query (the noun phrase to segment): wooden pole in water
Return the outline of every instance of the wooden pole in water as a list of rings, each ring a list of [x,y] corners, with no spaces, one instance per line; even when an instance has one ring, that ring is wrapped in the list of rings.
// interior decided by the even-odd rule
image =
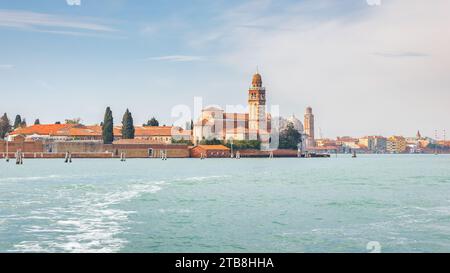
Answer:
[[[16,164],[19,165],[23,165],[23,155],[21,151],[20,150],[16,152]]]
[[[7,137],[6,140],[6,162],[9,162],[9,141]]]

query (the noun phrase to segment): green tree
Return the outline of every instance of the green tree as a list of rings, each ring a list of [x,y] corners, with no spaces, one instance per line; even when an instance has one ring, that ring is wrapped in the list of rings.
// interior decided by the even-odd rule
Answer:
[[[122,123],[122,138],[125,139],[134,139],[135,135],[135,130],[132,116],[131,112],[127,109],[123,116]]]
[[[148,123],[142,125],[145,127],[155,127],[159,126],[159,121],[155,119],[157,118],[153,117],[151,117],[153,118],[146,122]]]
[[[219,140],[215,138],[211,139],[202,139],[204,140],[200,141],[200,145],[223,145],[223,141]]]
[[[12,129],[12,125],[11,127],[10,121],[6,113],[0,118],[0,139],[4,139],[7,133],[8,134]]]
[[[34,125],[40,125],[40,121],[39,118],[35,120]]]
[[[20,126],[20,127],[24,128],[22,127],[27,127],[27,123],[25,118],[21,121]]]
[[[297,149],[298,145],[302,143],[302,136],[300,132],[293,127],[295,126],[291,123],[287,124],[287,128],[281,131],[279,141],[279,148],[282,149]]]
[[[73,124],[77,125],[81,124],[81,118],[75,118],[71,119],[66,119],[65,122],[67,124]]]
[[[21,117],[20,115],[16,115],[14,123],[13,128],[16,129],[20,127],[21,127],[22,121]]]
[[[113,116],[110,107],[107,107],[105,113],[102,129],[102,133],[103,139],[104,144],[112,144],[113,140],[114,142],[113,120]]]
[[[253,150],[260,150],[261,148],[261,141],[255,140],[234,140],[233,143],[233,149],[236,150],[244,150],[248,149]],[[231,141],[228,141],[225,146],[231,148]]]
[[[193,145],[192,141],[183,139],[175,139],[173,137],[171,143],[174,144],[185,144],[190,146],[194,146]]]

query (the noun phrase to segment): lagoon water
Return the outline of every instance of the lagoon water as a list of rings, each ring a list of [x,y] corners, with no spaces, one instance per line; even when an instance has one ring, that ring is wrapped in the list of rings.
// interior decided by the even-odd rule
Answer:
[[[117,160],[76,160],[71,164],[64,164],[62,160],[26,160],[22,167],[0,161],[0,252],[369,252],[368,245],[380,246],[382,252],[450,252],[450,155],[361,155],[356,160],[342,154],[338,158],[322,159],[210,159],[128,160],[124,163]]]

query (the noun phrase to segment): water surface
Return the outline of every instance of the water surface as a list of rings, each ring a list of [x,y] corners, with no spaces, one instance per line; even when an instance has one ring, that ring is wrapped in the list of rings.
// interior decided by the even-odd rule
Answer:
[[[0,161],[0,252],[367,252],[366,245],[372,241],[380,242],[383,252],[450,252],[450,155],[366,155],[353,159],[348,156],[326,159],[209,159],[129,160],[125,163],[115,160],[76,160],[71,164],[64,164],[62,160],[26,160],[22,167]]]

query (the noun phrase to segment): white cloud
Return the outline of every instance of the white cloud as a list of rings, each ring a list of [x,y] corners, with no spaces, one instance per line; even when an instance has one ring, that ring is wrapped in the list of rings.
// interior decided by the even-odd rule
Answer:
[[[381,4],[381,0],[366,0],[367,4],[371,6],[380,6]]]
[[[222,62],[244,73],[254,70],[255,65],[259,64],[266,84],[271,103],[279,103],[284,114],[295,112],[301,114],[305,106],[311,104],[317,113],[317,127],[321,127],[326,136],[349,134],[412,134],[419,128],[429,134],[437,127],[442,129],[447,123],[446,117],[450,116],[450,108],[446,102],[450,101],[450,79],[447,74],[450,69],[450,56],[447,51],[450,46],[450,18],[447,13],[450,8],[450,2],[445,0],[426,1],[416,0],[392,0],[374,8],[368,6],[359,12],[329,16],[328,12],[338,5],[344,5],[339,1],[318,1],[304,2],[287,7],[285,12],[273,13],[253,9],[241,10],[224,15],[222,26],[210,33],[203,34],[202,37],[215,36],[223,48],[228,50],[218,56]],[[235,26],[258,26],[254,27],[239,27]],[[316,4],[321,7],[307,6]]]
[[[66,0],[66,3],[70,6],[80,6],[81,4],[81,0]]]
[[[56,29],[69,29],[81,31],[100,32],[112,32],[117,31],[111,27],[92,18],[78,17],[68,17],[50,14],[16,10],[0,10],[0,26],[17,28],[25,30],[40,31],[52,31]]]
[[[6,64],[0,64],[0,70],[10,70],[14,68],[16,67],[14,65]]]
[[[170,55],[166,56],[152,57],[145,60],[154,61],[160,61],[179,62],[186,62],[201,61],[205,60],[205,57],[201,56],[197,56],[181,55]]]

